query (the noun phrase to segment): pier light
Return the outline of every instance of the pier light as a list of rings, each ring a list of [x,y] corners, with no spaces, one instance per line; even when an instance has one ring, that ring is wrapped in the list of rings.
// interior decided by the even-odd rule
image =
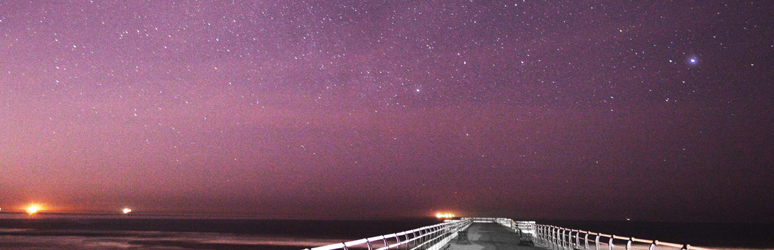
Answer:
[[[455,215],[451,213],[437,213],[436,216],[437,218],[442,219],[450,219],[455,217]]]
[[[124,214],[128,214],[132,212],[133,211],[129,208],[124,208],[123,210],[122,208],[122,213]]]

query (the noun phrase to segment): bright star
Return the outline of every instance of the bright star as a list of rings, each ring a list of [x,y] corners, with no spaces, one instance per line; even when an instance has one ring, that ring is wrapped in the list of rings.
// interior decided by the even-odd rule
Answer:
[[[693,56],[692,56],[687,59],[687,63],[692,66],[693,66],[697,65],[699,61],[697,57]]]

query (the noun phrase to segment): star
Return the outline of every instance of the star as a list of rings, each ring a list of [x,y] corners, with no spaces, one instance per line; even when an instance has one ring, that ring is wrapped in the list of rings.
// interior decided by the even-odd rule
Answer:
[[[692,56],[687,59],[687,63],[691,66],[693,66],[697,65],[699,61],[697,57],[696,56]]]

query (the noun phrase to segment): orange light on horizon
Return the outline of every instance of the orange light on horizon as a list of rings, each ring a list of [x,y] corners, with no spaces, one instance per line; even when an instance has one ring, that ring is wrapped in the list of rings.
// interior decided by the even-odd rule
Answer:
[[[26,212],[30,215],[32,215],[38,213],[41,209],[40,205],[34,204],[32,204],[26,208]]]
[[[451,213],[437,213],[436,216],[437,218],[442,219],[450,219],[455,217],[455,215]]]
[[[132,212],[133,211],[129,208],[124,208],[122,211],[123,214],[128,214]]]

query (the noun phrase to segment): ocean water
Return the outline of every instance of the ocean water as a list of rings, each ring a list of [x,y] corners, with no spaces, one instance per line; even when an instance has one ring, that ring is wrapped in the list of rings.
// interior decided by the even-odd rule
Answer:
[[[91,216],[37,215],[33,218],[23,215],[16,216],[0,216],[0,249],[237,249],[294,250],[331,244],[384,234],[403,231],[440,222],[433,219],[380,220],[366,221],[283,220],[225,219],[205,219],[147,216]]]
[[[297,250],[408,230],[438,223],[437,219],[415,219],[359,221],[291,220],[213,219],[149,216],[38,215],[32,217],[22,214],[0,214],[0,249],[197,249],[250,249],[273,250]],[[538,223],[619,235],[722,249],[774,249],[774,224],[675,223],[663,222],[647,222],[555,221],[538,221]]]

